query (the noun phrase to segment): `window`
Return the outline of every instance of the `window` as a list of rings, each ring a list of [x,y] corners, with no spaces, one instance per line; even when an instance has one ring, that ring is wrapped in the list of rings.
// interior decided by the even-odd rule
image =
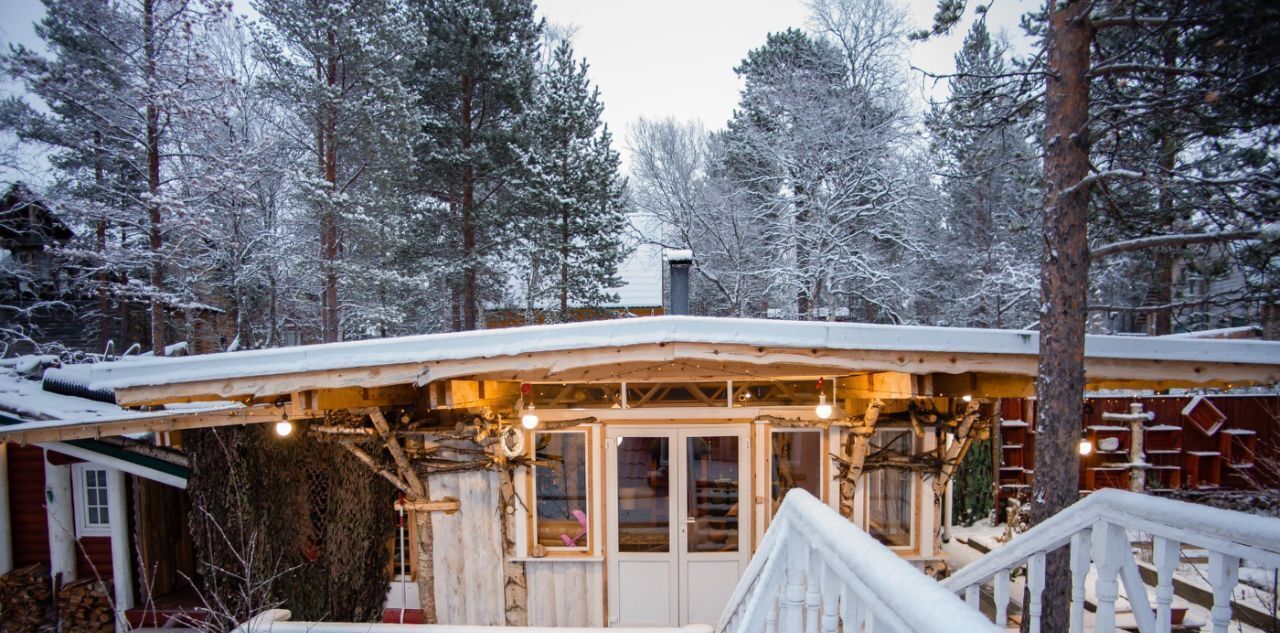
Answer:
[[[879,541],[890,547],[910,547],[912,543],[912,529],[914,513],[914,490],[915,476],[911,471],[895,468],[881,468],[866,473],[868,511],[867,516],[867,528],[869,533]],[[914,438],[910,430],[877,431],[872,438],[868,453],[895,454],[907,456],[913,453],[915,444]]]
[[[814,429],[780,429],[771,431],[770,440],[770,477],[771,515],[777,512],[787,492],[794,488],[802,488],[821,500],[821,478],[823,457],[822,450],[822,431]]]
[[[108,503],[107,470],[83,463],[73,466],[76,524],[78,536],[106,536],[110,534],[110,524]]]
[[[587,431],[566,431],[533,433],[536,465],[534,472],[534,542],[550,549],[578,551],[587,551],[590,545],[590,496],[588,486]]]

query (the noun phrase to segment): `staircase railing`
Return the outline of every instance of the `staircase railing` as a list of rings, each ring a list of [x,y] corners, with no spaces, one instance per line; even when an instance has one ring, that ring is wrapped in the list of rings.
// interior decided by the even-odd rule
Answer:
[[[892,631],[902,633],[928,632],[991,633],[999,630],[977,611],[804,490],[790,490],[732,596],[716,630],[722,633],[842,633]]]
[[[1210,615],[1213,633],[1226,633],[1231,617],[1231,600],[1242,559],[1270,569],[1280,567],[1280,520],[1107,488],[1096,492],[970,564],[942,582],[947,590],[964,594],[967,604],[977,607],[982,585],[990,582],[995,603],[995,624],[1007,625],[1011,572],[1022,567],[1025,571],[1028,602],[1024,608],[1031,633],[1038,633],[1041,623],[1046,555],[1064,546],[1069,547],[1071,583],[1070,632],[1083,632],[1086,580],[1091,568],[1097,571],[1094,587],[1097,605],[1093,629],[1097,633],[1113,633],[1116,623],[1116,600],[1122,582],[1140,633],[1168,633],[1172,626],[1173,579],[1183,545],[1208,551],[1208,579],[1214,600]],[[1157,577],[1153,610],[1130,541],[1130,532],[1151,534],[1153,561]]]

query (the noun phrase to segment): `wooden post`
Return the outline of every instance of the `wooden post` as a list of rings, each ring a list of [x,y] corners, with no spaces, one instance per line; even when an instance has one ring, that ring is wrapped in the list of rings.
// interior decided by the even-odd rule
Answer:
[[[8,457],[8,443],[0,442],[0,575],[13,570],[12,531],[10,511],[9,492]]]
[[[70,465],[55,465],[49,462],[49,451],[45,450],[45,498],[50,556],[50,573],[54,580],[54,588],[58,587],[76,579],[76,547],[72,492],[71,469]]]
[[[434,553],[431,515],[430,511],[414,511],[418,537],[418,575],[419,603],[423,613],[423,623],[434,624],[438,621],[434,596]],[[372,408],[365,411],[384,441],[397,466],[398,473],[409,490],[407,495],[410,501],[430,501],[428,485],[415,472],[396,436],[392,433],[388,422],[380,409]]]
[[[131,563],[128,512],[126,489],[126,479],[123,472],[114,468],[108,468],[106,472],[107,476],[108,510],[110,529],[112,568],[117,631],[129,631],[129,626],[125,618],[125,611],[134,606],[134,598]]]
[[[503,561],[506,626],[528,626],[527,583],[525,563],[510,560],[516,555],[515,518],[517,511],[515,490],[510,470],[502,467],[499,471],[500,510],[502,515]]]

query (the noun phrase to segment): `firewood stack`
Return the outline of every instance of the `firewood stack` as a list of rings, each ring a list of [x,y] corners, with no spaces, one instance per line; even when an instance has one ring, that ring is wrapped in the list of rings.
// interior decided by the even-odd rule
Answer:
[[[44,564],[36,564],[0,575],[0,633],[13,633],[40,630],[46,615],[51,593],[49,570]]]
[[[87,633],[114,633],[114,614],[105,583],[96,579],[86,579],[69,583],[60,590],[58,597],[59,618],[64,631],[68,630]]]

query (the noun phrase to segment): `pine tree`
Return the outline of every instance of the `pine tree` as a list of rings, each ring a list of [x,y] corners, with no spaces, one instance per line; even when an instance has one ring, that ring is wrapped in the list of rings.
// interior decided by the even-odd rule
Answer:
[[[929,283],[917,289],[936,305],[933,309],[940,324],[980,327],[1023,327],[1034,322],[1038,293],[1036,257],[1039,247],[1036,160],[1026,140],[1031,134],[1026,118],[1012,103],[1014,97],[1002,88],[1000,77],[1007,72],[1003,48],[993,43],[982,20],[973,24],[956,59],[956,71],[950,82],[950,95],[945,103],[935,105],[927,118],[943,180],[944,206],[934,237],[936,258]]]
[[[616,269],[625,255],[620,235],[624,227],[624,184],[619,174],[620,159],[611,146],[611,134],[601,121],[603,106],[587,77],[587,63],[575,61],[571,44],[563,40],[555,49],[548,67],[541,74],[532,104],[522,124],[522,132],[530,138],[522,156],[523,170],[519,195],[525,215],[522,222],[522,237],[527,243],[529,280],[528,301],[553,305],[561,320],[567,319],[570,306],[594,308],[618,300],[609,290],[620,285]]]
[[[515,223],[512,184],[519,171],[519,147],[524,141],[516,132],[533,94],[538,46],[542,28],[530,0],[414,0],[409,8],[423,31],[411,56],[418,111],[423,120],[424,139],[417,151],[417,175],[436,205],[416,228],[419,243],[430,250],[430,256],[450,294],[452,329],[470,330],[481,326],[483,302],[498,298],[505,281],[494,271],[502,249],[509,245]]]

